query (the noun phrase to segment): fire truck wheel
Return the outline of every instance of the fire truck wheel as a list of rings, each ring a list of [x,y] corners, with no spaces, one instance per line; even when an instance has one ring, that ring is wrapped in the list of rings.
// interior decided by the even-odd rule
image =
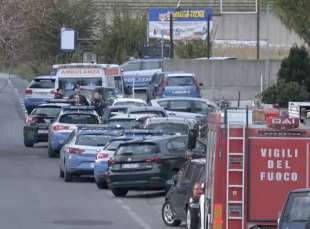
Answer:
[[[162,218],[164,222],[167,226],[179,226],[181,224],[181,220],[177,220],[176,217],[176,216],[169,202],[165,202],[162,207]]]
[[[186,223],[187,229],[198,229],[199,225],[199,222],[198,209],[193,209],[188,207],[187,209],[186,218]]]

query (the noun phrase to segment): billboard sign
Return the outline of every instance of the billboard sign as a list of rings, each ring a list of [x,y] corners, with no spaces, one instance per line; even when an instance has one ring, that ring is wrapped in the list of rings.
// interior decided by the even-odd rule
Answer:
[[[155,38],[169,40],[170,38],[170,14],[174,15],[173,16],[173,30],[174,40],[206,40],[208,32],[208,20],[210,20],[210,31],[212,27],[212,10],[208,8],[196,8],[176,10],[175,8],[150,8],[148,14],[149,23],[148,24],[148,28],[149,38]]]
[[[60,33],[61,38],[60,45],[60,49],[63,51],[74,51],[75,47],[75,31],[73,29],[63,28],[65,27],[61,28],[61,35]]]

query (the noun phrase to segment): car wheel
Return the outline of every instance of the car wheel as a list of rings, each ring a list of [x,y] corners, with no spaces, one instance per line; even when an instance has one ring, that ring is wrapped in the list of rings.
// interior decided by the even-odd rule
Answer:
[[[50,158],[54,158],[58,156],[58,152],[53,150],[49,147],[48,148],[48,155]]]
[[[65,169],[64,176],[64,181],[67,182],[71,182],[72,180],[72,174],[66,170]]]
[[[107,189],[107,187],[108,187],[106,182],[102,181],[96,181],[97,188],[100,189]]]
[[[195,209],[187,208],[186,219],[186,223],[187,229],[198,229],[199,227],[199,218],[197,209]]]
[[[162,207],[162,218],[164,222],[167,226],[179,226],[181,224],[181,220],[176,219],[176,215],[171,206],[169,202],[165,202]]]
[[[59,170],[59,176],[60,178],[64,178],[64,171],[60,169]]]
[[[115,197],[125,197],[127,195],[128,191],[127,189],[117,188],[113,188],[112,190],[112,194],[113,193]]]
[[[27,147],[33,147],[34,143],[33,145],[33,142],[25,140],[24,141],[24,146]]]

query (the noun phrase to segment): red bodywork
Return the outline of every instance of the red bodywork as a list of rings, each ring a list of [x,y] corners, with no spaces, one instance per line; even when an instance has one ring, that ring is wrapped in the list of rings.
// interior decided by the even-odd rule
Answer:
[[[229,128],[230,143],[228,148],[228,141],[227,126],[221,119],[221,114],[212,114],[209,118],[209,123],[207,165],[206,196],[210,201],[211,217],[210,228],[219,229],[238,229],[247,228],[252,225],[267,226],[276,226],[276,221],[281,210],[288,192],[293,189],[302,188],[309,188],[310,142],[310,129],[305,129],[301,128],[297,129],[276,129],[262,125],[247,125],[244,132],[241,127]],[[242,156],[237,153],[243,152],[244,158],[244,169],[242,169]],[[227,165],[228,154],[230,154],[230,166]],[[243,149],[243,140],[239,139],[243,137],[244,133],[244,152]],[[229,185],[226,183],[229,175]],[[231,212],[228,214],[227,209]]]

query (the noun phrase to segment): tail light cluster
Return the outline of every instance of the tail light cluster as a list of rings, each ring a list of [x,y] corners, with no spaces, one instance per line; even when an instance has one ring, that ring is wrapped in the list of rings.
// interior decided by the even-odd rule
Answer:
[[[197,182],[196,182],[193,189],[193,198],[195,199],[199,199],[202,194],[204,194],[203,187],[202,189],[201,183]]]
[[[38,118],[29,116],[26,118],[26,123],[32,125],[30,124],[35,124],[38,120]]]
[[[99,152],[96,157],[97,160],[101,160],[106,159],[110,156],[109,155],[108,153],[100,152]]]
[[[154,157],[152,158],[146,159],[145,162],[150,163],[161,163],[161,158],[159,157]]]
[[[25,92],[26,95],[31,95],[32,94],[32,90],[30,89],[26,89]]]
[[[69,149],[68,147],[68,152],[71,154],[81,154],[86,150],[78,148],[70,147]]]
[[[59,131],[65,130],[69,130],[71,128],[69,126],[59,125],[54,125],[52,128],[52,130],[56,132]]]

